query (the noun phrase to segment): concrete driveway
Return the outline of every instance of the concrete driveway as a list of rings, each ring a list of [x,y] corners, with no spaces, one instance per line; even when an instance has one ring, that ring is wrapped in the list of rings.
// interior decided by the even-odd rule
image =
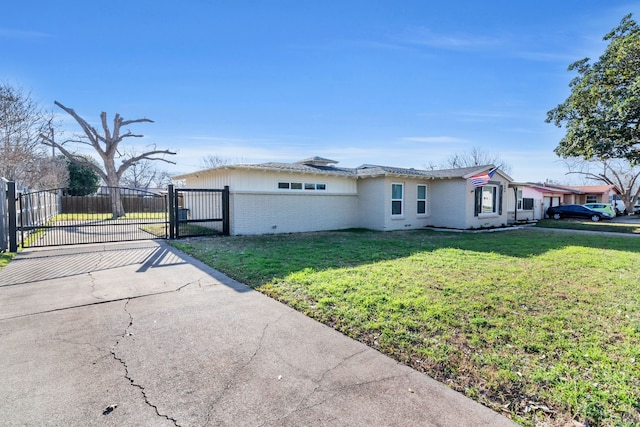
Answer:
[[[510,426],[511,421],[435,381],[311,319],[232,280],[161,242],[150,241],[27,250],[19,254],[0,274],[0,425],[212,426]]]

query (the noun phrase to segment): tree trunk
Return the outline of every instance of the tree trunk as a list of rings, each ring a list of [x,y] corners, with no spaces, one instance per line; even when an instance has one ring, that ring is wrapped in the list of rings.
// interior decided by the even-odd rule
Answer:
[[[119,186],[119,178],[117,174],[114,166],[105,161],[105,163],[107,174],[107,182],[109,195],[110,197],[112,218],[116,219],[120,217],[124,217],[126,213],[125,213],[123,205],[121,198],[121,194]]]
[[[134,134],[128,130],[122,134],[120,132],[122,128],[135,123],[154,122],[149,119],[124,120],[119,114],[115,114],[113,129],[109,129],[106,112],[102,112],[100,116],[104,137],[93,127],[73,110],[56,101],[55,104],[72,116],[81,127],[85,134],[79,138],[86,138],[86,140],[79,139],[74,141],[91,146],[103,160],[104,170],[91,162],[67,150],[63,143],[57,143],[51,135],[40,134],[43,144],[56,148],[66,157],[76,164],[91,168],[104,180],[109,187],[112,215],[114,219],[125,216],[119,185],[123,173],[138,162],[145,160],[159,160],[174,164],[174,162],[164,159],[163,155],[176,155],[174,151],[153,149],[138,155],[132,155],[122,161],[121,165],[117,169],[115,159],[117,155],[119,160],[123,157],[118,150],[118,145],[126,138],[139,138],[144,135]]]
[[[108,190],[110,198],[112,215],[112,219],[116,219],[120,217],[124,217],[125,213],[122,202],[120,192],[120,187],[115,187],[109,186]]]

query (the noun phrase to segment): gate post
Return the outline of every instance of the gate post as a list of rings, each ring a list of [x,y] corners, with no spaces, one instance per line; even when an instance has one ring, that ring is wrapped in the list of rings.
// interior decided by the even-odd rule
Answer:
[[[8,212],[9,226],[8,224],[9,238],[9,251],[15,253],[17,252],[17,214],[16,191],[16,185],[14,181],[9,181],[7,184]]]
[[[175,239],[175,231],[177,227],[176,220],[177,217],[174,206],[175,206],[175,190],[173,184],[168,184],[168,204],[169,230],[169,239]]]
[[[230,220],[229,216],[230,212],[229,205],[229,186],[224,186],[224,190],[222,194],[223,210],[223,234],[227,236],[231,235],[230,234]]]

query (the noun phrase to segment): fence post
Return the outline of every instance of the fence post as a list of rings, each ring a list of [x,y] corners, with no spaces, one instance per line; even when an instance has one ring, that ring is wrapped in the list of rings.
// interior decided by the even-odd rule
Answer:
[[[176,214],[174,206],[175,204],[175,192],[173,184],[168,184],[168,204],[167,209],[168,207],[169,227],[169,239],[175,239],[175,230],[177,226],[176,221]]]
[[[17,214],[16,191],[16,185],[14,181],[7,182],[8,211],[9,227],[8,226],[9,234],[9,251],[15,253],[17,252]]]
[[[223,206],[223,234],[227,236],[230,235],[230,220],[229,216],[230,212],[229,203],[229,186],[224,186],[224,190],[222,194]]]

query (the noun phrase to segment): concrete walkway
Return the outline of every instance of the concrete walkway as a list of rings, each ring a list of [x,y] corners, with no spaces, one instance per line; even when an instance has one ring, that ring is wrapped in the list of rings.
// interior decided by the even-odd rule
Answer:
[[[0,274],[0,421],[1,425],[212,426],[511,426],[511,421],[435,381],[219,273],[162,242],[148,241],[28,250],[19,254]]]

